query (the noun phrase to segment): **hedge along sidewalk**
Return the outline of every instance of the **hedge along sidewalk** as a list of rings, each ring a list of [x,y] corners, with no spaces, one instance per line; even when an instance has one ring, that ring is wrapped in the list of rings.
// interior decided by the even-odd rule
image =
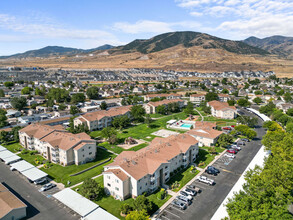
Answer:
[[[173,194],[171,198],[155,212],[150,218],[152,219],[156,219],[156,218],[160,213],[162,211],[173,201],[176,197],[177,196],[180,194],[180,190],[181,191],[186,187],[184,186],[188,185],[192,184],[195,181],[198,176],[202,175],[205,171],[205,169],[202,169],[197,175],[186,184],[175,194]],[[225,152],[226,154],[226,150],[224,150],[221,154],[216,156],[214,159],[209,165],[210,166],[215,163],[217,159],[221,157]]]

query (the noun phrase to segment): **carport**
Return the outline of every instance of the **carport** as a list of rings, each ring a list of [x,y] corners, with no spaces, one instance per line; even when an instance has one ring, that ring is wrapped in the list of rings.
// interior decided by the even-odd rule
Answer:
[[[0,146],[0,152],[8,149],[6,149],[6,148],[1,145]]]
[[[6,149],[7,150],[0,151],[0,159],[2,160],[7,164],[8,164],[7,161],[10,161],[9,158],[11,158],[11,160],[11,162],[16,161],[20,159],[20,157]]]
[[[35,181],[43,178],[47,176],[48,174],[38,169],[39,168],[34,167],[34,168],[29,169],[21,172],[21,174],[25,176],[30,180],[34,182]]]
[[[12,163],[16,162],[22,159],[22,158],[17,155],[13,155],[15,156],[8,157],[3,159],[3,162],[4,160],[5,164],[9,164],[8,165]]]
[[[68,207],[81,216],[81,218],[85,220],[102,219],[112,220],[117,220],[117,218],[99,207],[97,204],[87,199],[78,193],[69,188],[67,188],[53,195],[54,199],[55,198]]]
[[[18,171],[21,172],[34,168],[34,166],[26,161],[24,160],[11,164],[11,168],[12,167]]]

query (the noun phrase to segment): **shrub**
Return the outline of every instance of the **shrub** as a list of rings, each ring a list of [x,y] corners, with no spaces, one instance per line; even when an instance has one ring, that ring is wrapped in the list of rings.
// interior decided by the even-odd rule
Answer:
[[[23,149],[21,153],[24,154],[30,153],[29,152],[29,150],[25,149]]]
[[[130,211],[134,210],[133,209],[129,204],[125,203],[123,204],[121,204],[120,209],[121,213],[125,215],[126,215],[130,213]]]
[[[157,197],[160,201],[161,200],[165,199],[166,195],[166,193],[165,189],[161,188],[160,192],[159,192]]]
[[[205,162],[202,162],[197,165],[200,167],[205,165]]]

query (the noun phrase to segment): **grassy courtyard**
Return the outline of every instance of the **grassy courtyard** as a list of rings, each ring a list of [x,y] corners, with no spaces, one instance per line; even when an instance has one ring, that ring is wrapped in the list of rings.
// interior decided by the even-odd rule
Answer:
[[[197,170],[193,172],[192,173],[190,167],[188,167],[184,172],[180,171],[171,177],[167,184],[168,185],[171,187],[174,182],[175,184],[176,180],[179,184],[179,186],[173,189],[171,189],[175,192],[177,192],[184,186],[193,178],[200,172]]]
[[[6,148],[10,151],[14,153],[15,153],[19,152],[22,147],[20,144],[21,143],[16,142],[12,142],[8,144],[2,144],[2,146]]]
[[[125,219],[121,216],[120,215],[120,205],[126,203],[132,205],[134,200],[133,198],[130,198],[124,201],[115,200],[112,196],[103,196],[102,198],[96,201],[95,202],[104,209],[110,213],[118,218],[123,219]],[[172,197],[169,195],[168,194],[164,200],[159,200],[157,197],[159,192],[157,192],[146,197],[154,203],[154,212]],[[101,186],[103,186],[103,176],[101,176],[95,179]],[[74,188],[75,189],[79,188],[81,186]]]
[[[62,166],[57,164],[53,164],[50,168],[42,168],[40,169],[47,173],[54,181],[63,183],[66,187],[69,186],[74,185],[82,181],[87,178],[91,178],[100,174],[103,172],[103,167],[108,164],[113,162],[114,155],[106,151],[101,149],[97,149],[97,156],[95,160],[91,162],[77,166],[77,165]],[[108,159],[109,157],[113,158],[108,162],[99,166],[96,167],[83,173],[75,176],[71,176],[69,175],[74,174],[90,167],[95,165]],[[68,181],[70,181],[70,184],[67,184]]]
[[[198,166],[198,167],[203,168],[204,168],[211,162],[212,162],[215,157],[216,156],[211,154],[208,152],[209,151],[202,148],[199,149],[198,157],[195,162]]]
[[[143,143],[128,149],[125,149],[116,145],[108,143],[109,142],[104,142],[98,145],[102,147],[103,147],[118,154],[119,154],[124,151],[137,151],[147,146],[149,144],[147,143]]]

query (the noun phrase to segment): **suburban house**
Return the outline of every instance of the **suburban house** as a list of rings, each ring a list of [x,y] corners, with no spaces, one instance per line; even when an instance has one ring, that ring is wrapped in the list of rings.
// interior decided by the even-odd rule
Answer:
[[[111,125],[112,120],[116,117],[126,115],[130,118],[131,118],[130,110],[132,106],[120,106],[122,107],[117,107],[111,108],[108,110],[102,110],[94,112],[90,112],[80,116],[74,119],[74,125],[75,127],[82,124],[88,125],[87,126],[90,131],[96,130],[100,130]]]
[[[219,101],[224,102],[228,102],[226,101],[230,100],[230,96],[227,94],[218,94]]]
[[[211,122],[197,121],[196,122],[193,129],[190,130],[186,133],[188,134],[195,138],[199,141],[199,146],[214,146],[217,141],[219,137],[223,132],[215,129],[216,127],[216,123]]]
[[[10,220],[15,219],[13,220],[23,219],[25,218],[27,214],[26,211],[27,205],[25,204],[2,184],[1,182],[0,184],[0,219],[3,220]]]
[[[91,139],[90,136],[85,133],[73,134],[65,131],[61,125],[53,126],[44,125],[40,124],[32,124],[20,130],[19,129],[19,134],[20,144],[27,149],[32,150],[37,150],[41,154],[48,160],[55,163],[59,163],[64,166],[74,164],[78,165],[83,164],[96,158],[96,141]]]
[[[163,98],[163,97],[169,100],[170,99],[177,99],[181,98],[181,95],[179,94],[174,93],[172,94],[149,94],[144,96],[144,101],[149,101],[154,98]]]
[[[154,102],[149,102],[143,105],[144,108],[147,114],[152,114],[156,113],[156,109],[157,107],[162,105],[166,106],[170,103],[178,103],[180,109],[183,108],[184,104],[184,100],[180,99],[165,99],[165,100]]]
[[[208,104],[206,105],[211,107],[211,112],[212,116],[224,119],[234,119],[236,116],[236,107],[234,106],[228,106],[230,105],[226,102],[222,102],[214,100],[207,103]]]
[[[203,101],[205,101],[205,95],[203,94],[193,94],[191,95],[190,96],[190,102],[191,102],[198,105]]]
[[[103,174],[104,178],[104,188],[106,193],[111,195],[116,199],[123,200],[132,197],[134,198],[146,192],[153,192],[160,187],[162,187],[170,178],[170,173],[181,167],[186,167],[195,161],[199,151],[198,142],[194,137],[186,134],[180,134],[176,135],[172,135],[166,138],[156,138],[151,141],[149,146],[135,152],[133,151],[124,151],[116,157],[114,162],[105,166]]]

